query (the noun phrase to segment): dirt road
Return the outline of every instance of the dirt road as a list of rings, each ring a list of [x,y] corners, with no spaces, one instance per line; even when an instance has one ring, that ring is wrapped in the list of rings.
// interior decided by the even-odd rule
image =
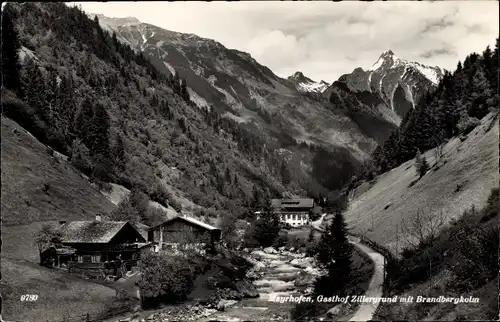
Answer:
[[[358,241],[350,241],[359,249],[365,253],[371,258],[374,263],[374,273],[371,280],[368,288],[364,295],[367,297],[383,297],[384,261],[384,257],[372,249],[363,244]],[[350,321],[366,321],[371,320],[373,315],[379,304],[380,303],[360,303],[360,305]]]
[[[350,242],[356,247],[369,256],[374,263],[374,272],[368,288],[364,295],[366,297],[383,297],[384,265],[384,257],[382,255],[371,248],[361,243],[359,238],[349,237]],[[360,303],[360,305],[354,314],[350,321],[366,321],[371,320],[373,315],[379,304],[380,303]],[[323,231],[320,227],[321,224],[325,215],[324,213],[320,219],[312,223],[312,226],[319,231]]]

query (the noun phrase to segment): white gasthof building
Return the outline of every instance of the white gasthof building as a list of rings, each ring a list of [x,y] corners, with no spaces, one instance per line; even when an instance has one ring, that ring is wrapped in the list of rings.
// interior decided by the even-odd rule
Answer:
[[[280,217],[280,221],[290,224],[293,227],[297,227],[306,225],[310,223],[309,217],[309,213],[314,207],[314,200],[309,198],[295,198],[291,199],[271,199],[271,205],[274,212]]]

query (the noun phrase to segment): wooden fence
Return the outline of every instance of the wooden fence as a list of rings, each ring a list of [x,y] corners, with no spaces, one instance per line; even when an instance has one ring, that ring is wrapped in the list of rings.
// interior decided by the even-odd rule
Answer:
[[[104,279],[108,276],[116,276],[120,277],[137,265],[137,260],[123,260],[121,264],[115,261],[106,263],[104,262],[90,263],[92,262],[68,262],[68,273],[76,275],[86,276],[90,278]]]
[[[349,234],[360,239],[360,242],[373,249],[384,256],[384,275],[383,296],[389,296],[390,289],[394,277],[394,273],[398,270],[398,261],[396,257],[390,250],[383,246],[371,240],[367,237],[363,235],[352,233]]]

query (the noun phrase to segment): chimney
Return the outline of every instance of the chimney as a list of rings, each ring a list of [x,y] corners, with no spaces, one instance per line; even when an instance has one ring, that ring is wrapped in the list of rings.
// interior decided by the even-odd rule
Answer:
[[[101,221],[101,215],[99,214],[97,214],[95,218],[95,221]]]

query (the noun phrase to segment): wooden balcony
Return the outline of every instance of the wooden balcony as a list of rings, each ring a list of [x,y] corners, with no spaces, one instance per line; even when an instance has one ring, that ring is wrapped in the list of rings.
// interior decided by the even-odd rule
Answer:
[[[118,266],[118,261],[114,260],[116,261],[100,262],[80,262],[72,261],[68,262],[68,270],[77,269],[92,270],[113,269]],[[127,260],[122,260],[122,265],[126,266],[127,268],[138,265],[137,264],[138,259],[131,259]]]

